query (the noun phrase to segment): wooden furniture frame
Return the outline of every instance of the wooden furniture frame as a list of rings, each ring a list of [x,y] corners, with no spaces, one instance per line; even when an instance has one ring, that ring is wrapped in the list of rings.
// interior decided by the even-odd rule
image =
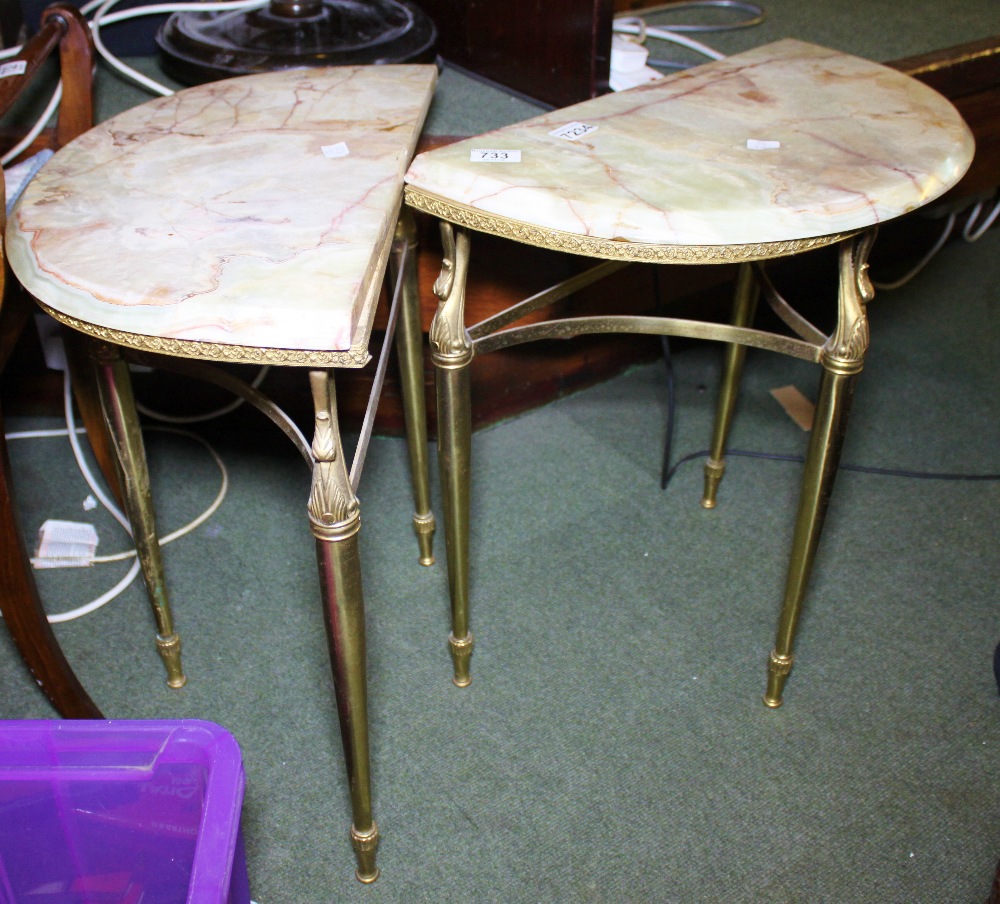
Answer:
[[[0,428],[0,608],[4,622],[32,675],[58,712],[65,717],[102,718],[102,714],[78,680],[58,644],[40,600],[18,522],[6,445]],[[32,82],[45,60],[58,48],[63,88],[63,98],[53,142],[59,147],[90,128],[93,120],[92,85],[94,50],[89,27],[76,8],[68,4],[55,4],[44,11],[40,30],[11,62],[25,64],[23,73],[0,80],[0,110],[7,110]],[[13,280],[7,280],[6,261],[0,276],[0,373],[34,310],[34,304]],[[90,415],[97,412],[90,406]],[[98,425],[96,435],[102,435]]]

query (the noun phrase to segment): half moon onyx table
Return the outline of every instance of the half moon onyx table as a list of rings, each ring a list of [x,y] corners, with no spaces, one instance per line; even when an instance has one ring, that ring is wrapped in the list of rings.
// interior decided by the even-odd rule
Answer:
[[[714,508],[745,349],[749,345],[813,362],[821,367],[819,398],[808,450],[776,642],[769,657],[766,704],[779,707],[793,660],[792,645],[838,463],[852,392],[869,344],[866,304],[874,297],[865,262],[878,224],[926,205],[958,181],[972,160],[974,140],[952,104],[922,83],[878,64],[800,41],[784,40],[623,92],[598,98],[417,156],[407,173],[406,203],[441,219],[446,258],[435,289],[440,301],[429,337],[436,369],[440,459],[452,611],[451,649],[457,685],[469,684],[473,640],[469,625],[470,414],[469,367],[476,355],[538,339],[616,332],[695,337],[724,342],[728,348],[709,461],[705,469],[704,507]],[[674,265],[741,264],[731,324],[641,316],[575,317],[516,325],[518,319],[631,261]],[[539,247],[605,260],[586,274],[474,325],[465,324],[465,287],[472,232],[487,233]],[[839,248],[839,290],[832,333],[819,330],[776,293],[759,263],[826,246]],[[752,327],[759,286],[789,332],[770,332]]]
[[[396,269],[400,350],[421,562],[430,564],[434,521],[430,513],[419,319],[412,223],[399,220],[404,175],[431,99],[438,71],[432,65],[293,69],[215,82],[141,105],[108,120],[59,151],[30,184],[8,221],[7,244],[10,265],[24,285],[56,320],[92,338],[102,400],[124,478],[129,516],[157,626],[157,643],[172,687],[185,682],[161,561],[144,452],[123,348],[155,357],[156,365],[190,372],[194,361],[289,366],[307,370],[315,409],[315,431],[311,445],[294,424],[256,391],[219,368],[198,371],[261,408],[296,443],[313,472],[308,512],[316,547],[353,813],[352,837],[362,882],[375,881],[378,832],[371,813],[364,611],[358,538],[360,508],[356,493],[366,441],[365,427],[350,470],[341,444],[334,390],[334,370],[366,366],[373,319],[387,264]],[[389,343],[388,335],[372,395],[377,398]]]

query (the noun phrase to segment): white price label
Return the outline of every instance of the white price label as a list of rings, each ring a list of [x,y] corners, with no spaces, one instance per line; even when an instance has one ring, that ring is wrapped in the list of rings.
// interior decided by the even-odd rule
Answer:
[[[521,150],[485,149],[472,149],[470,155],[470,162],[505,163],[517,163],[521,162]]]
[[[751,150],[762,150],[777,149],[781,146],[779,141],[770,140],[747,139],[747,148]]]
[[[0,66],[0,78],[4,78],[12,76],[24,74],[26,70],[27,62],[23,60],[5,63]]]
[[[577,140],[597,130],[599,126],[576,122],[572,122],[568,124],[550,132],[550,136],[572,141]]]
[[[335,144],[322,147],[322,151],[325,157],[330,158],[340,158],[348,156],[350,152],[346,142],[340,142]]]

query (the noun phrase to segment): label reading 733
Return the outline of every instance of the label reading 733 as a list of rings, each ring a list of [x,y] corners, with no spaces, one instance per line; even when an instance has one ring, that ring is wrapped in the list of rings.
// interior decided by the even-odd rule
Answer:
[[[470,162],[477,162],[517,163],[521,162],[521,153],[520,149],[514,150],[490,149],[472,149],[470,155]]]

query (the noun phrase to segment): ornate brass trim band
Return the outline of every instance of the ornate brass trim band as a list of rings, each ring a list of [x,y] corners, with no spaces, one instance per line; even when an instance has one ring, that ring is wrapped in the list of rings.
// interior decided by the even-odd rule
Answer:
[[[63,313],[38,300],[39,305],[56,320],[78,331],[115,345],[164,355],[220,362],[287,366],[359,368],[365,366],[371,358],[364,346],[341,351],[304,350],[294,349],[275,349],[149,336],[99,326]]]
[[[853,232],[772,243],[718,245],[675,245],[629,242],[575,234],[519,222],[438,197],[408,184],[405,189],[405,201],[412,207],[457,225],[538,247],[584,256],[638,262],[693,264],[733,263],[782,257],[834,244],[854,234]]]
[[[570,318],[512,328],[477,340],[473,343],[476,355],[540,339],[569,338],[580,335],[600,333],[623,333],[679,336],[733,343],[765,349],[819,364],[824,348],[796,338],[725,324],[660,317],[623,315]]]

